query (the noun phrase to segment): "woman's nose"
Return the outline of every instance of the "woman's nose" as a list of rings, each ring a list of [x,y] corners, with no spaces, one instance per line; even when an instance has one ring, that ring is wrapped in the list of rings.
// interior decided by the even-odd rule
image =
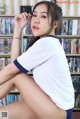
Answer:
[[[36,23],[40,23],[40,17],[36,17],[34,22]]]

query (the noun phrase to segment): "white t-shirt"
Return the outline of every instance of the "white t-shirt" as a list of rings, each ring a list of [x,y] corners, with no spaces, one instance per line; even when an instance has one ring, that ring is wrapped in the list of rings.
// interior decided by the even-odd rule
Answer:
[[[66,110],[70,109],[74,107],[74,89],[72,83],[71,76],[69,70],[69,68],[65,54],[61,44],[60,45],[59,39],[53,36],[48,36],[43,38],[42,38],[37,41],[24,53],[15,60],[14,63],[20,70],[26,73],[28,71],[33,70],[33,76],[35,81],[40,87],[53,101],[56,105],[62,109]]]

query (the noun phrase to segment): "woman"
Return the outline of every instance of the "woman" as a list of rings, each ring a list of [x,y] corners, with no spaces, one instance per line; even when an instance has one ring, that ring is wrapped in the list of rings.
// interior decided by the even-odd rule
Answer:
[[[6,106],[0,107],[0,111],[2,111],[7,110],[9,114],[9,119],[67,119],[71,119],[71,115],[72,109],[74,106],[74,91],[72,83],[68,65],[64,51],[60,43],[58,38],[54,36],[56,31],[56,29],[60,24],[62,16],[62,11],[60,7],[53,2],[45,1],[41,2],[40,2],[35,5],[33,10],[32,15],[25,13],[19,14],[19,15],[15,17],[14,21],[15,25],[14,30],[14,35],[12,44],[11,59],[12,63],[6,66],[0,73],[0,78],[1,76],[0,83],[0,90],[1,94],[0,95],[0,99],[1,99],[6,95],[8,94],[11,89],[12,89],[14,85],[20,92],[24,99],[23,101],[17,102],[14,103]],[[22,30],[29,20],[31,20],[31,26],[32,34],[39,40],[35,41],[35,39],[33,45],[29,47],[27,51],[21,55],[20,54],[20,48],[19,41],[21,38]],[[31,70],[33,71],[33,78],[26,74],[26,73]]]

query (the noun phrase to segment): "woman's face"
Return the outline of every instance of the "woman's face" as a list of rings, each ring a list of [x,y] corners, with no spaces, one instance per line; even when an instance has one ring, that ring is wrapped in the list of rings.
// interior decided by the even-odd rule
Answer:
[[[40,4],[42,5],[38,5],[35,9],[32,16],[31,21],[31,26],[32,32],[34,36],[39,36],[43,37],[48,34],[51,28],[51,24],[50,26],[51,22],[51,18],[48,14],[47,10],[47,6],[44,4]]]

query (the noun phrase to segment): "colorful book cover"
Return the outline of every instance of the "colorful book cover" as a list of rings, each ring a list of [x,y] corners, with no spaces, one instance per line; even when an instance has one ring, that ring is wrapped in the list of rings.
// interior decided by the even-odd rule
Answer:
[[[61,32],[62,30],[61,35],[67,35],[68,33],[68,20],[66,19],[65,18],[62,22],[62,28]]]
[[[73,20],[72,31],[72,35],[77,35],[78,33],[78,20],[76,19]]]
[[[5,34],[5,27],[6,29],[5,22],[5,18],[2,18],[2,23],[1,34]]]
[[[78,39],[74,38],[71,40],[71,54],[77,54],[78,52]]]
[[[79,38],[78,45],[78,52],[80,55],[80,40]]]
[[[6,18],[5,23],[5,34],[10,34],[10,19],[8,18]]]
[[[71,52],[71,40],[69,39],[64,39],[63,42],[63,47],[66,54],[72,53]]]
[[[72,35],[72,27],[73,21],[74,20],[70,19],[68,21],[68,35]]]
[[[5,66],[5,58],[0,58],[0,70],[2,70]]]
[[[80,18],[78,21],[78,35],[80,35]]]
[[[27,38],[23,38],[22,41],[22,53],[26,51],[27,49],[27,42],[28,42]]]

